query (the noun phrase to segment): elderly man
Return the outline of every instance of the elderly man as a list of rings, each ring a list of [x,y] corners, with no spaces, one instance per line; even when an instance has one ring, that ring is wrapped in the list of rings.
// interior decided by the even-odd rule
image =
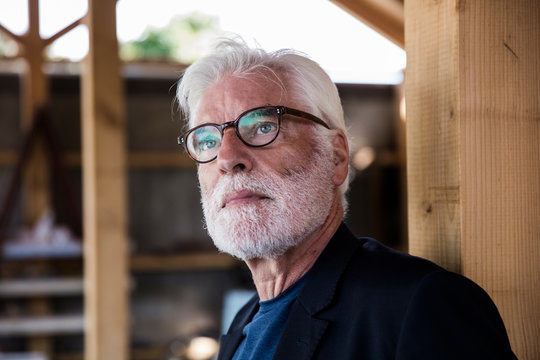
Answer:
[[[178,138],[191,158],[197,162],[203,209],[208,232],[219,249],[245,261],[252,274],[257,293],[238,313],[227,334],[222,337],[219,359],[377,359],[514,359],[503,324],[496,308],[484,291],[464,277],[446,271],[431,262],[394,251],[369,238],[355,238],[342,222],[347,205],[345,194],[348,186],[349,152],[343,113],[336,87],[327,75],[316,63],[297,53],[286,50],[268,53],[261,49],[251,49],[241,42],[229,41],[218,47],[216,52],[197,61],[187,69],[177,88],[177,98],[181,108],[189,120],[189,130]]]

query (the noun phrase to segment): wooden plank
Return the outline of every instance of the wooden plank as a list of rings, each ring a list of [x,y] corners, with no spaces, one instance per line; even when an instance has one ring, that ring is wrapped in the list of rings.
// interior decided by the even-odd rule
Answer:
[[[15,41],[20,44],[23,42],[22,37],[19,35],[15,34],[8,29],[3,25],[0,22],[0,33],[2,33],[9,37]]]
[[[403,49],[405,45],[404,26],[404,10],[403,1],[399,0],[329,0],[331,1],[374,29]]]
[[[49,87],[48,80],[43,70],[44,60],[43,56],[44,44],[39,33],[39,5],[38,0],[28,0],[28,31],[22,38],[22,53],[27,66],[22,78],[21,95],[21,123],[23,131],[29,131],[39,108],[46,105],[49,99]],[[29,160],[24,170],[23,189],[22,193],[24,208],[24,217],[27,224],[32,225],[39,219],[44,212],[51,208],[52,202],[50,193],[51,189],[51,176],[47,158],[44,150],[45,146],[43,139],[38,139],[31,152]],[[53,345],[50,338],[42,334],[28,338],[28,348],[32,351],[43,353],[48,357],[52,357]],[[36,315],[47,314],[50,310],[50,302],[45,298],[31,299],[30,305],[31,311]]]
[[[18,334],[30,335],[27,339],[27,346],[30,351],[45,354],[48,358],[52,357],[53,351],[53,343],[49,333],[48,335],[46,331],[36,331],[37,329],[46,330],[46,329],[40,327],[40,318],[48,316],[51,312],[51,304],[48,298],[44,297],[35,297],[30,299],[28,306],[32,318],[23,320],[20,324],[17,319],[8,319],[5,321],[0,321],[0,332],[1,334],[3,327],[7,334],[17,335]],[[29,326],[34,323],[36,326]],[[32,320],[36,319],[35,323]]]
[[[442,1],[412,0],[405,3],[406,25],[406,47],[408,62],[406,81],[410,252],[430,258],[473,279],[489,292],[497,305],[505,322],[516,355],[521,359],[540,359],[540,300],[537,295],[540,290],[540,263],[537,259],[540,252],[540,160],[540,43],[540,3],[524,0],[497,2],[486,0],[462,1]]]
[[[10,318],[0,318],[0,336],[31,335],[37,336],[42,335],[78,334],[83,333],[84,323],[84,319],[82,315],[51,315],[47,316],[18,317]]]
[[[127,158],[127,163],[129,167],[148,168],[189,168],[196,169],[196,163],[186,155],[180,151],[150,151],[146,152],[133,152],[126,154]],[[81,165],[81,156],[77,153],[72,152],[70,153],[66,153],[63,161],[67,166],[76,167]],[[0,151],[0,165],[3,159],[10,160],[9,155],[6,153],[2,154]]]
[[[45,296],[43,295],[54,296],[79,295],[83,293],[83,282],[81,278],[52,278],[48,279],[35,279],[13,280],[5,280],[0,283],[0,297],[4,298],[13,297],[22,297]]]
[[[409,238],[409,251],[431,259],[449,269],[457,272],[461,271],[460,205],[458,135],[458,74],[458,25],[453,10],[456,5],[455,1],[446,1],[428,6],[426,1],[416,1],[406,2],[405,13],[407,17],[406,36],[407,65],[405,87],[407,122],[407,143]]]
[[[179,151],[149,152],[138,152],[130,153],[128,159],[130,167],[157,168],[187,168],[196,169],[196,163],[184,153],[180,149]]]
[[[49,85],[47,76],[43,72],[44,57],[43,56],[44,44],[39,32],[39,7],[38,0],[28,0],[29,25],[27,33],[22,37],[23,55],[27,65],[26,70],[22,77],[21,96],[21,122],[23,131],[29,131],[37,110],[48,103],[49,97]],[[51,205],[50,188],[50,172],[42,141],[37,141],[25,170],[23,192],[25,219],[28,224],[33,224]]]
[[[133,152],[126,154],[127,158],[127,163],[130,168],[134,167],[143,168],[163,168],[196,169],[196,163],[180,150],[178,151],[157,151]],[[63,160],[66,165],[73,167],[80,166],[81,162],[80,154],[71,152],[66,154]],[[8,154],[3,154],[0,151],[0,165],[2,162],[2,157],[9,159]]]
[[[460,72],[461,112],[460,155],[462,159],[461,173],[463,188],[462,252],[463,272],[479,282],[494,296],[509,329],[512,342],[520,359],[539,359],[540,354],[540,263],[537,258],[540,253],[540,28],[540,3],[536,1],[519,0],[508,2],[494,2],[485,0],[477,3],[473,1],[466,2],[461,9],[460,34]]]
[[[134,152],[127,154],[128,167],[149,168],[163,168],[196,169],[196,163],[181,151],[151,151],[147,152]],[[76,152],[66,152],[62,159],[64,165],[70,167],[78,167],[82,165],[81,154]],[[15,166],[17,159],[17,154],[13,151],[0,151],[0,166]],[[389,153],[389,156],[384,156],[384,161],[394,161]]]
[[[82,106],[83,182],[85,266],[85,314],[87,322],[85,336],[85,360],[113,359],[127,360],[129,336],[128,331],[128,269],[126,175],[126,150],[124,100],[116,35],[116,1],[104,0],[91,0],[88,5],[87,23],[89,34],[89,52],[84,61],[82,81]]]
[[[51,36],[43,41],[45,45],[49,45],[81,24],[84,19],[84,17],[76,20],[71,23]]]
[[[192,270],[205,270],[228,269],[240,266],[241,262],[228,255],[220,254],[186,254],[184,255],[158,255],[154,256],[150,255],[138,255],[131,258],[131,270],[140,272],[147,271],[169,271]]]

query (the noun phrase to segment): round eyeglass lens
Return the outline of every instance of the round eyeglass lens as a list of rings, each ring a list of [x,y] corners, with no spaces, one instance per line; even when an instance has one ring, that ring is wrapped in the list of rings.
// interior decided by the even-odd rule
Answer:
[[[276,137],[279,130],[279,118],[274,108],[264,109],[265,108],[252,111],[244,115],[238,122],[238,132],[243,140],[247,143],[254,146],[261,146],[271,143]]]
[[[215,126],[207,125],[196,129],[187,136],[186,143],[189,153],[198,161],[208,161],[214,158],[218,154],[221,144],[221,134],[219,129]]]

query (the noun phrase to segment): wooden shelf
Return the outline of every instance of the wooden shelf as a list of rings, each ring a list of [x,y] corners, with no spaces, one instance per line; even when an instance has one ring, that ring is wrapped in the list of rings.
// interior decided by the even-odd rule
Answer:
[[[178,151],[160,151],[138,152],[132,152],[128,154],[128,167],[149,168],[191,168],[196,169],[196,165],[179,147]],[[16,151],[0,151],[0,166],[10,167],[15,165],[17,161],[17,155]],[[81,154],[77,152],[69,152],[63,155],[63,163],[69,167],[81,167]]]
[[[49,315],[45,316],[30,316],[11,318],[0,318],[0,336],[31,335],[49,335],[72,334],[82,334],[84,330],[84,319],[83,315]]]
[[[156,254],[144,255],[133,255],[130,260],[130,269],[135,272],[156,271],[179,271],[202,270],[210,270],[229,269],[242,266],[242,262],[226,254],[212,253],[209,252],[205,253],[199,253],[155,255]],[[76,258],[42,259],[3,259],[3,266],[15,272],[19,271],[29,265],[34,265],[39,268],[44,261],[47,265],[51,261],[69,268],[77,268],[83,260],[80,256]]]
[[[130,152],[128,155],[128,167],[137,168],[196,168],[196,164],[179,147],[179,151],[159,151],[137,152]],[[396,152],[386,151],[378,153],[375,161],[383,166],[391,166],[400,164],[399,154]],[[0,151],[0,166],[15,166],[17,159],[17,153],[14,151]],[[81,167],[81,154],[77,152],[68,152],[63,157],[64,164],[69,167]]]
[[[5,280],[0,283],[0,298],[25,297],[50,296],[57,296],[80,295],[83,293],[83,278],[52,278],[50,279],[35,279],[13,280]]]
[[[190,270],[210,270],[229,269],[241,266],[242,262],[228,255],[223,254],[203,253],[199,254],[164,255],[136,255],[131,258],[131,270],[136,272],[153,271],[167,271]]]

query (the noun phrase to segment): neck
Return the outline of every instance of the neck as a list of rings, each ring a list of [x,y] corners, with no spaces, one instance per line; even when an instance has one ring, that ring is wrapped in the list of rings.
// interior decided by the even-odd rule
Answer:
[[[275,297],[284,291],[310,270],[340,225],[343,217],[343,209],[338,195],[334,199],[329,215],[323,224],[304,239],[295,247],[290,249],[284,254],[278,258],[274,259],[267,259],[261,258],[245,260],[252,274],[253,278],[260,300],[265,301]]]

